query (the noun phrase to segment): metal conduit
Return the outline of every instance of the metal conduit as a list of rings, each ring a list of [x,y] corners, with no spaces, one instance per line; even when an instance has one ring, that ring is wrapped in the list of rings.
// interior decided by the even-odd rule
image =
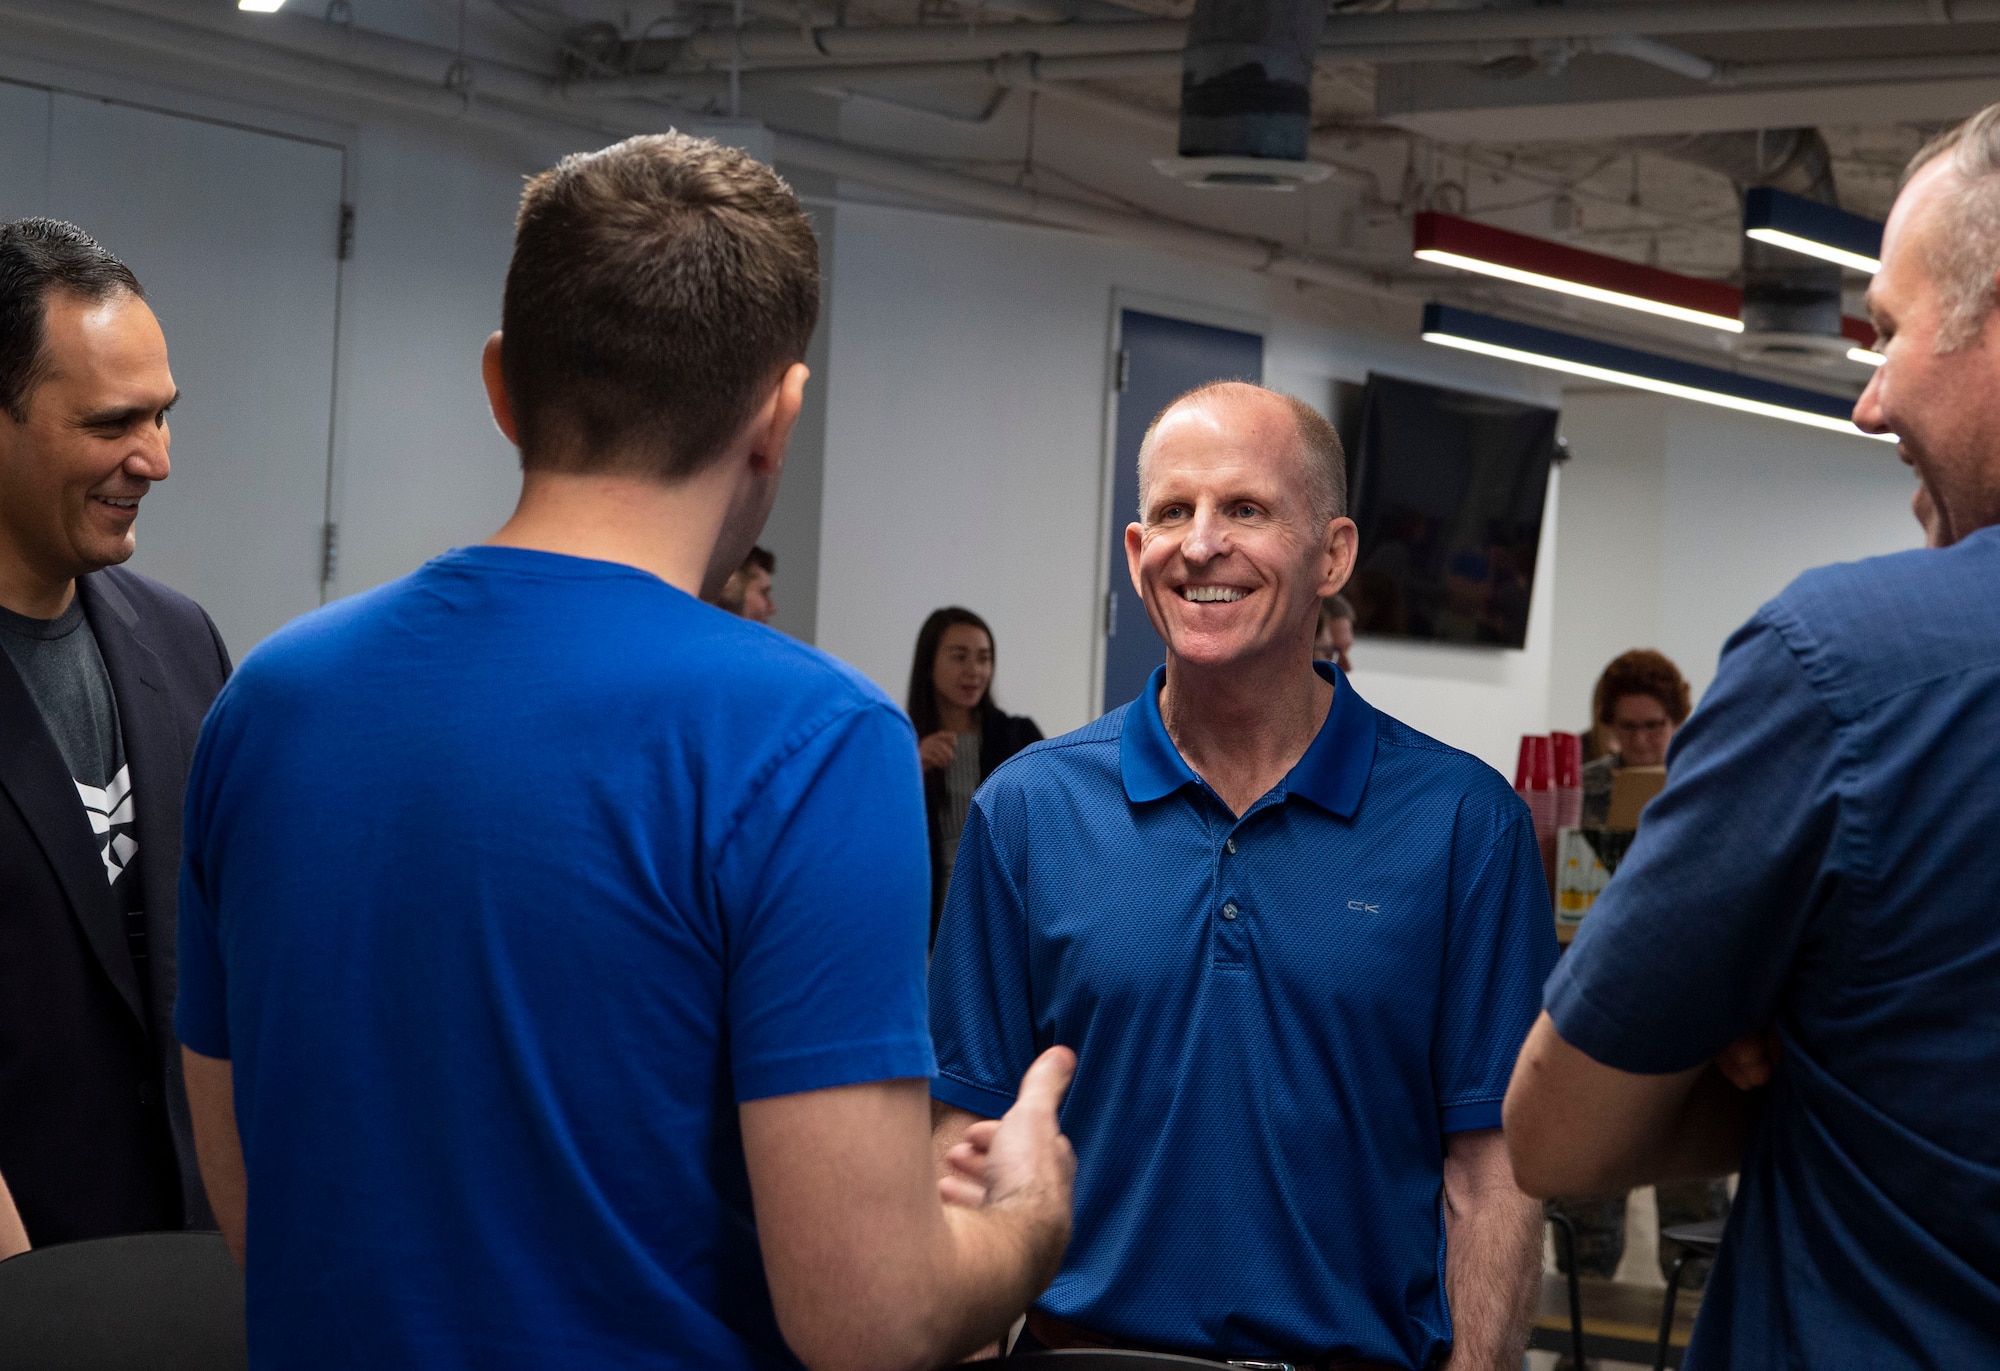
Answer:
[[[1142,216],[1000,185],[822,139],[774,130],[779,161],[1014,219],[1038,221],[1236,267],[1370,295],[1399,295],[1387,279],[1293,254],[1276,244],[1154,216]],[[546,131],[551,124],[578,125],[571,108],[552,95],[521,103],[528,115],[495,106],[491,94],[466,97],[400,75],[276,53],[265,47],[80,0],[0,0],[0,16],[33,26],[99,40],[111,46],[162,54],[306,89],[507,132]],[[657,109],[590,125],[611,137],[659,130],[672,124],[673,111]]]

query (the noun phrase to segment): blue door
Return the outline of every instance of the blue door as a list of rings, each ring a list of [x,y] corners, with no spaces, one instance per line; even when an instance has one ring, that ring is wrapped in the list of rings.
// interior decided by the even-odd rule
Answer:
[[[1263,339],[1258,335],[1127,310],[1121,312],[1113,492],[1110,520],[1108,589],[1103,628],[1106,635],[1103,705],[1109,711],[1137,697],[1153,669],[1165,660],[1165,647],[1132,586],[1125,552],[1125,528],[1138,517],[1137,455],[1144,435],[1155,416],[1180,394],[1211,381],[1233,379],[1261,383]]]

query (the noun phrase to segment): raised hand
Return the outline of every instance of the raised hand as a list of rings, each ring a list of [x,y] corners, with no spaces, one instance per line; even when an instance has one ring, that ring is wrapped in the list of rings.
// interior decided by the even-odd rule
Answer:
[[[922,766],[925,770],[941,770],[949,768],[953,761],[957,745],[957,735],[949,730],[940,730],[920,740],[920,755]]]

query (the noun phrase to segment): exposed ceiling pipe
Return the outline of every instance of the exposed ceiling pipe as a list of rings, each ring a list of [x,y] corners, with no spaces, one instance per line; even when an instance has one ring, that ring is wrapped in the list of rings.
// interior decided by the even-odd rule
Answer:
[[[861,182],[1010,217],[1058,225],[1249,270],[1363,294],[1407,298],[1388,279],[1300,255],[1263,240],[1201,228],[1158,217],[1136,215],[945,172],[820,139],[781,131],[776,135],[778,160]]]
[[[1274,243],[1186,224],[1162,216],[1134,214],[992,183],[813,137],[776,130],[778,160],[868,184],[1008,217],[1057,225],[1196,258],[1352,292],[1388,296],[1398,293],[1389,279],[1293,253]],[[491,105],[490,98],[468,99],[399,75],[290,56],[265,47],[80,0],[0,0],[0,16],[57,32],[93,38],[112,46],[164,55],[304,89],[509,132],[546,132],[554,125],[576,126],[571,110],[551,94],[523,104],[542,117],[527,117]],[[673,111],[655,108],[593,126],[612,137],[670,127]]]
[[[1299,163],[1306,159],[1310,130],[1315,51],[1327,19],[1326,0],[1195,0],[1183,59],[1178,147],[1181,158],[1248,158]]]
[[[794,64],[829,58],[871,61],[969,59],[990,58],[1013,52],[1033,51],[1048,56],[1122,52],[1179,50],[1185,46],[1187,25],[1176,21],[1135,20],[1128,22],[1045,24],[1006,23],[964,28],[933,25],[820,28],[805,34],[775,30],[710,30],[690,36],[679,45],[682,58],[728,62],[739,52],[744,61]],[[614,79],[606,84],[643,83],[644,77]]]

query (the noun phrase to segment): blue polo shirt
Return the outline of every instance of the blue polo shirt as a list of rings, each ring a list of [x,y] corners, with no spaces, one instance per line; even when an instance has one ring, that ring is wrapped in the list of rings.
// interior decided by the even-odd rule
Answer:
[[[1776,1028],[1782,1057],[1745,1157],[1725,1242],[1708,1284],[1685,1365],[1693,1369],[2000,1367],[2000,871],[1993,852],[2000,829],[2000,594],[2000,528],[1986,528],[1946,550],[1921,550],[1808,572],[1762,609],[1726,644],[1713,685],[1672,745],[1670,781],[1546,989],[1548,1008],[1560,1036],[1603,1064],[1634,1073],[1668,1073],[1696,1067],[1751,1030]]]
[[[1243,1359],[1336,1354],[1418,1368],[1447,1352],[1453,1335],[1443,1287],[1442,1158],[1448,1133],[1497,1127],[1509,1074],[1556,953],[1547,887],[1527,808],[1493,769],[1373,710],[1330,663],[1315,664],[1337,689],[1323,728],[1296,767],[1239,819],[1184,763],[1157,709],[1163,668],[1137,701],[1072,734],[1034,746],[995,772],[974,798],[931,967],[931,1022],[940,1066],[934,1096],[985,1117],[1003,1113],[1035,1053],[1057,1043],[1076,1049],[1080,1065],[1060,1118],[1078,1153],[1074,1236],[1061,1272],[1037,1306],[1057,1318],[1149,1347]]]
[[[930,874],[915,739],[908,719],[860,675],[782,634],[715,609],[635,567],[519,549],[477,546],[446,554],[407,577],[294,622],[248,656],[206,719],[188,783],[180,921],[178,1035],[197,1053],[230,1060],[249,1190],[247,1295],[251,1364],[257,1368],[482,1371],[683,1367],[796,1371],[768,1296],[738,1121],[741,1102],[868,1081],[928,1076],[933,1061],[923,1013]]]

